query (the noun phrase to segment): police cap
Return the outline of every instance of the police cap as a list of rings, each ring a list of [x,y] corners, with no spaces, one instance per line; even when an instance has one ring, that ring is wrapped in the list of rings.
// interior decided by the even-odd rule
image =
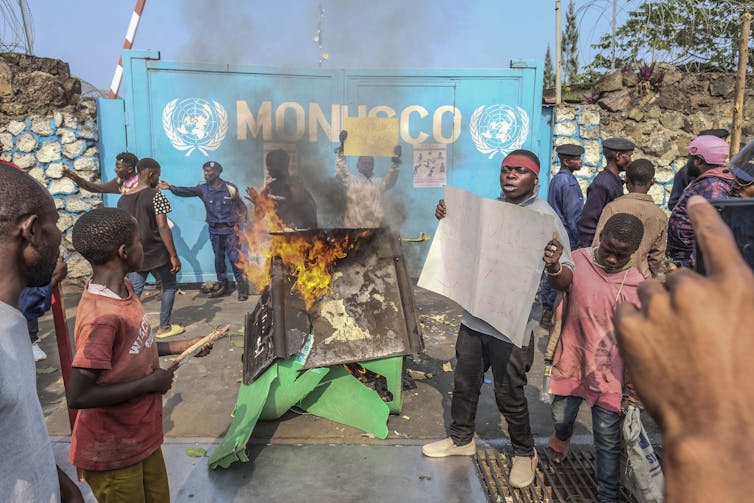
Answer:
[[[603,140],[603,148],[618,152],[623,151],[633,151],[635,147],[634,143],[624,138],[620,137],[615,137]]]
[[[203,164],[203,168],[211,168],[217,170],[218,172],[222,172],[223,170],[221,164],[215,161],[209,161]]]
[[[558,155],[566,156],[579,157],[584,153],[584,149],[582,146],[575,144],[562,144],[564,145],[557,146],[555,150]]]

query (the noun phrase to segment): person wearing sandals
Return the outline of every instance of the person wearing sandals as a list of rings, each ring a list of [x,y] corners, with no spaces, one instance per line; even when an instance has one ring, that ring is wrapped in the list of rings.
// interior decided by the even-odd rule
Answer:
[[[557,240],[550,241],[545,250],[544,257],[551,287],[567,293],[563,309],[562,329],[554,354],[549,393],[553,394],[551,410],[555,430],[550,438],[548,452],[556,463],[566,456],[580,406],[584,400],[591,406],[596,457],[596,474],[598,502],[618,502],[620,482],[621,432],[620,412],[624,391],[630,391],[624,372],[624,365],[619,353],[612,319],[616,306],[624,301],[639,305],[637,287],[645,278],[632,264],[631,258],[641,242],[644,230],[639,217],[625,213],[617,213],[607,220],[600,235],[598,248],[583,248],[572,252],[575,267],[573,271],[558,265],[563,247]]]
[[[139,271],[129,272],[128,276],[138,297],[141,297],[149,273],[160,279],[162,292],[161,301],[159,328],[156,333],[157,338],[163,338],[181,334],[185,331],[184,327],[171,322],[172,311],[177,289],[176,274],[181,270],[181,263],[177,255],[171,230],[168,224],[167,215],[172,209],[168,200],[157,187],[162,169],[156,160],[149,158],[143,158],[137,164],[139,183],[126,194],[122,195],[117,203],[117,207],[126,211],[136,220],[144,252],[144,261]]]

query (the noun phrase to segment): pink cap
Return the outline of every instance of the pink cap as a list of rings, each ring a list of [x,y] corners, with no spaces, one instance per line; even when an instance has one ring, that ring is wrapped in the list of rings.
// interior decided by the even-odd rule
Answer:
[[[729,145],[723,140],[717,137],[709,135],[702,135],[694,139],[686,148],[689,154],[702,157],[707,164],[715,166],[724,165],[728,157],[730,149]]]

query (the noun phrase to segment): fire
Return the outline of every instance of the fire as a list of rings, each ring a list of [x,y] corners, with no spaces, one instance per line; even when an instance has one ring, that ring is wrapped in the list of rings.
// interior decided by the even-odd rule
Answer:
[[[322,229],[306,231],[297,231],[285,228],[275,211],[275,201],[263,192],[257,193],[254,189],[248,188],[249,198],[255,202],[253,224],[241,233],[241,240],[246,249],[246,256],[238,264],[244,271],[248,279],[260,291],[270,283],[270,265],[273,257],[279,257],[295,278],[293,289],[301,295],[307,308],[311,308],[315,301],[327,292],[332,278],[332,272],[336,262],[347,256],[348,251],[354,248],[360,239],[372,233],[368,229],[355,232],[332,233]]]

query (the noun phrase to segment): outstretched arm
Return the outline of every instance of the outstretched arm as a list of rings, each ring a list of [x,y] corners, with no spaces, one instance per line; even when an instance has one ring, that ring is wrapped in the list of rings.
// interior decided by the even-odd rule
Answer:
[[[107,182],[103,183],[90,182],[86,180],[73,171],[67,168],[63,168],[63,176],[70,179],[80,187],[92,193],[111,193],[116,194],[120,193],[120,186],[119,179],[115,178]]]
[[[158,185],[159,190],[169,190],[175,195],[179,197],[197,197],[201,196],[201,189],[197,186],[193,187],[175,186],[168,183],[167,181],[161,180]]]

